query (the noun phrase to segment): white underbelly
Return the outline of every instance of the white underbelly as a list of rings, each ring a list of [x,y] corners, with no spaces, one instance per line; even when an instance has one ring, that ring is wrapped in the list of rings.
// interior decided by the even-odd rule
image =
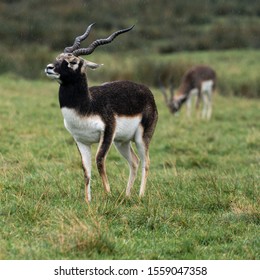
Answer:
[[[73,109],[63,108],[61,109],[64,119],[64,124],[66,128],[71,134],[76,141],[86,144],[98,143],[105,129],[105,124],[100,117],[96,115],[84,117],[85,116],[79,116]],[[127,141],[134,140],[135,135],[141,121],[141,115],[137,115],[132,117],[120,116],[116,116],[116,125],[114,133],[114,141],[119,142],[123,142]]]
[[[124,116],[116,117],[116,127],[114,141],[121,142],[129,141],[134,139],[136,132],[141,122],[141,115],[135,115],[137,116],[128,117]]]

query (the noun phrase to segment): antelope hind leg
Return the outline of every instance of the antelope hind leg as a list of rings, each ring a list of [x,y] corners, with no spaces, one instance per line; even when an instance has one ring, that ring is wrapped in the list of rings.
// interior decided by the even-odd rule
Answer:
[[[126,196],[130,196],[131,189],[133,185],[137,174],[138,166],[139,161],[131,146],[130,142],[126,142],[122,143],[118,142],[114,142],[115,145],[117,149],[123,157],[127,160],[129,165],[130,171],[127,187],[126,192]]]

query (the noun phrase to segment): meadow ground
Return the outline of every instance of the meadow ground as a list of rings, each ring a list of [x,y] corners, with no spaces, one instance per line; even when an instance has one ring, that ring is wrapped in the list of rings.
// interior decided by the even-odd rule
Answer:
[[[126,199],[124,194],[128,176],[128,165],[112,147],[107,159],[107,170],[112,192],[109,196],[105,194],[93,160],[92,182],[93,202],[88,206],[84,200],[84,188],[80,157],[72,138],[64,128],[57,98],[57,84],[48,80],[44,81],[27,81],[10,76],[0,76],[1,117],[0,133],[0,259],[259,259],[260,255],[259,225],[260,221],[259,165],[260,157],[260,135],[259,100],[229,97],[215,96],[212,121],[208,122],[195,119],[187,120],[184,109],[178,117],[170,115],[158,90],[153,88],[159,112],[159,121],[150,149],[151,165],[146,194],[142,201],[138,197],[140,173],[133,189],[132,198]],[[93,159],[96,149],[96,145],[93,149]]]

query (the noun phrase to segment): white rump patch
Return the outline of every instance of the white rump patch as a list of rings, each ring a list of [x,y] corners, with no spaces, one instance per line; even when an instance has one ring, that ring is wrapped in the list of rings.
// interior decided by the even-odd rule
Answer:
[[[213,85],[213,80],[205,80],[207,81],[203,81],[201,85],[201,91],[204,92],[208,92],[212,91]]]

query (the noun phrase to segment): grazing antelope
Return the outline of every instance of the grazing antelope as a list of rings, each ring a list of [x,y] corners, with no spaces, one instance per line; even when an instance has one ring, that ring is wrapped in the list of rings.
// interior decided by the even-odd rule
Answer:
[[[202,118],[210,119],[212,112],[212,97],[216,84],[216,75],[215,71],[211,68],[207,66],[195,66],[186,72],[183,76],[178,95],[175,98],[174,93],[173,87],[171,84],[170,91],[170,99],[168,98],[165,87],[161,85],[161,89],[166,103],[172,113],[178,112],[184,103],[188,104],[187,105],[187,114],[189,118],[191,115],[191,108],[192,96],[197,96],[196,105],[197,110],[202,99],[203,106],[202,113]]]
[[[65,48],[64,52],[57,57],[53,64],[48,64],[45,70],[48,77],[56,79],[60,83],[59,94],[59,102],[66,129],[70,132],[76,143],[81,156],[85,180],[86,201],[89,202],[91,198],[90,182],[91,176],[91,145],[94,143],[100,143],[96,155],[96,164],[106,192],[110,192],[110,188],[106,173],[105,160],[112,143],[114,143],[117,149],[128,162],[130,168],[130,172],[126,192],[129,197],[137,172],[139,160],[131,146],[131,141],[135,142],[142,165],[142,176],[140,190],[140,196],[144,195],[149,165],[149,145],[154,132],[158,117],[157,109],[152,92],[144,85],[135,83],[130,81],[120,81],[108,82],[98,86],[88,87],[88,83],[86,73],[86,68],[95,69],[101,65],[83,59],[80,55],[90,55],[98,46],[110,43],[114,38],[123,33],[130,31],[133,27],[117,31],[105,39],[97,39],[86,48],[79,48],[82,41],[86,39],[93,24],[91,24],[83,35],[76,38],[74,42],[73,46]]]

